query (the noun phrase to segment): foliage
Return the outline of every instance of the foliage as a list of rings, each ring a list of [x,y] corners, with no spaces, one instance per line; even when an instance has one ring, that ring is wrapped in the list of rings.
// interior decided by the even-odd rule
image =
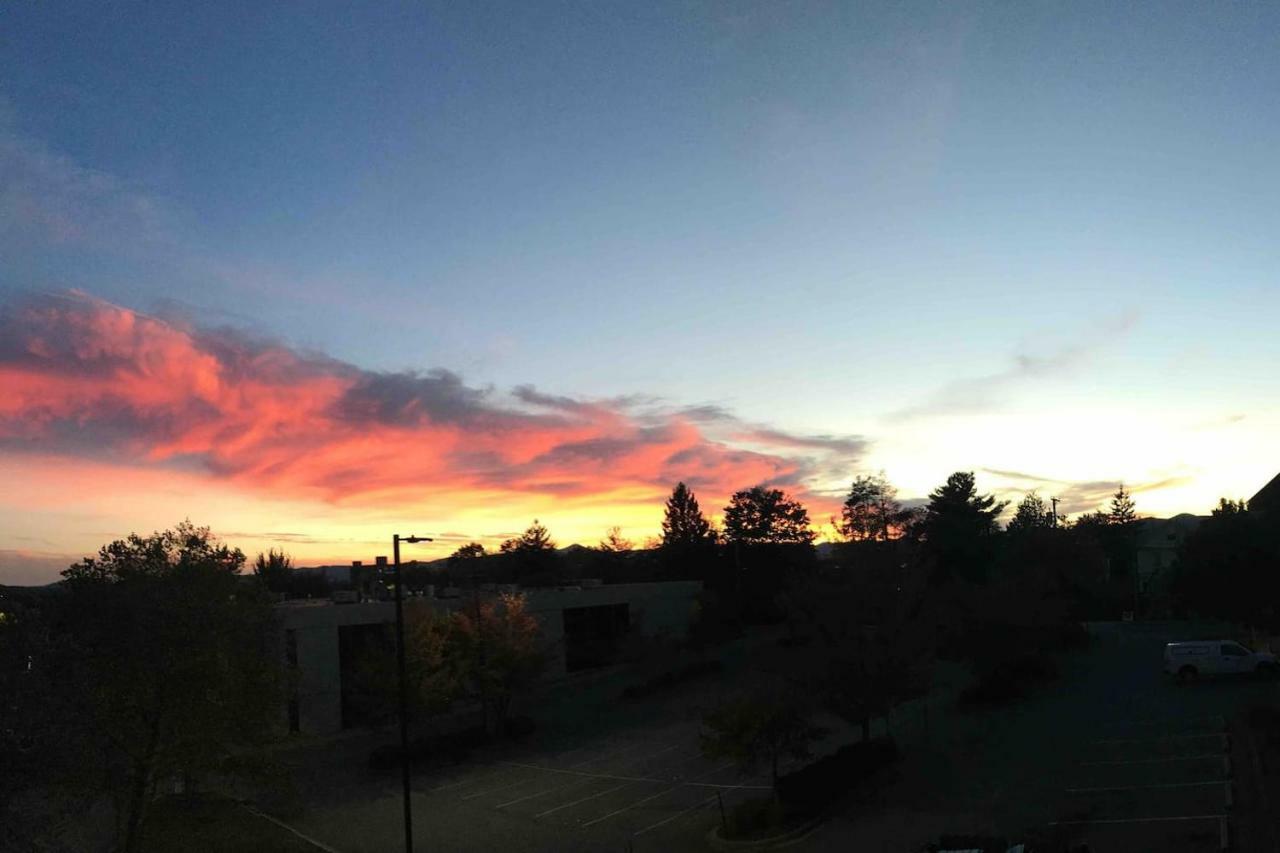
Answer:
[[[509,565],[509,575],[514,581],[531,586],[555,584],[559,577],[560,562],[555,542],[551,538],[547,528],[536,519],[520,536],[503,542],[500,549]]]
[[[291,559],[284,551],[277,551],[273,548],[266,553],[259,553],[254,564],[254,575],[262,581],[268,590],[274,593],[284,593],[290,591],[291,585],[293,564]]]
[[[662,528],[662,545],[667,548],[697,546],[713,543],[716,537],[713,529],[700,509],[696,496],[683,482],[678,482],[666,504]]]
[[[486,553],[485,547],[481,543],[473,541],[459,547],[452,553],[448,559],[448,565],[452,568],[465,561],[484,557]]]
[[[600,551],[613,554],[625,554],[631,552],[634,547],[633,542],[622,536],[620,527],[614,526],[607,529],[605,538],[600,542],[598,547]]]
[[[734,805],[727,816],[726,837],[732,839],[746,839],[761,836],[774,835],[783,825],[786,817],[785,808],[777,797],[762,797],[745,800]]]
[[[811,528],[808,512],[799,502],[792,499],[780,490],[758,486],[736,492],[724,512],[724,531],[726,539],[731,543],[748,545],[765,544],[812,544],[815,535]]]
[[[270,604],[259,585],[243,583],[238,575],[245,556],[215,540],[208,530],[184,522],[172,530],[113,542],[64,572],[66,592],[57,605],[57,628],[66,641],[66,650],[48,660],[63,725],[71,738],[82,738],[84,781],[101,785],[116,804],[118,849],[135,851],[145,817],[159,785],[173,777],[223,769],[237,747],[262,740],[278,724],[280,676]]]
[[[759,693],[729,700],[705,715],[700,739],[703,754],[709,758],[725,758],[735,762],[741,769],[750,772],[763,761],[770,767],[772,781],[777,784],[781,759],[789,757],[799,759],[809,757],[809,745],[824,732],[809,722],[805,713],[792,696]]]
[[[927,606],[923,573],[916,565],[901,565],[889,549],[879,556],[807,579],[793,586],[787,597],[787,605],[797,636],[810,639],[807,656],[796,664],[789,676],[822,701],[827,710],[862,729],[868,738],[871,718],[884,715],[898,702],[922,691],[928,683],[936,641],[932,616]]]
[[[1007,525],[1007,532],[1017,535],[1031,531],[1055,526],[1053,514],[1045,502],[1036,492],[1032,491],[1026,495],[1017,507],[1014,516]]]
[[[837,524],[837,530],[849,541],[886,541],[895,536],[901,535],[903,528],[910,515],[896,499],[897,491],[882,474],[856,477],[843,504],[841,518]]]
[[[452,624],[449,618],[436,612],[429,602],[411,601],[404,605],[405,655],[409,715],[412,720],[422,722],[448,709],[460,691],[458,671],[447,665]],[[392,628],[384,632],[365,648],[353,668],[351,693],[365,719],[380,722],[389,722],[395,718],[398,696],[398,673],[394,632]]]
[[[1206,519],[1183,541],[1174,571],[1174,595],[1192,612],[1272,631],[1280,630],[1280,529],[1264,515],[1224,500],[1210,517]]]
[[[999,530],[997,519],[1007,504],[1003,502],[997,502],[993,496],[977,494],[973,472],[956,472],[949,476],[943,485],[931,492],[923,523],[926,548],[934,561],[935,579],[944,581],[956,578],[969,581],[978,581],[984,578],[994,557],[995,535]]]
[[[514,695],[534,682],[545,664],[540,644],[540,628],[536,619],[528,610],[526,597],[521,594],[504,594],[495,599],[474,599],[469,606],[451,615],[447,648],[444,658],[464,696],[480,705],[486,729],[500,728],[506,721]]]
[[[1112,525],[1125,525],[1130,524],[1137,520],[1134,502],[1130,493],[1121,485],[1113,496],[1110,506],[1109,520]]]
[[[637,684],[630,685],[621,691],[620,698],[624,700],[642,699],[667,690],[678,685],[701,677],[721,672],[725,666],[719,659],[693,661],[673,670],[668,670]]]
[[[777,780],[776,789],[779,800],[793,816],[809,816],[819,813],[847,791],[873,780],[899,758],[896,742],[891,737],[864,740],[843,746],[814,762]]]

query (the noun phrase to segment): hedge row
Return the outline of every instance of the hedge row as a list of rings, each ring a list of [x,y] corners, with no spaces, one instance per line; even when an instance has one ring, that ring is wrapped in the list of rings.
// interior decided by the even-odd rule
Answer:
[[[723,664],[720,660],[695,661],[672,671],[668,671],[638,684],[629,686],[621,691],[621,698],[625,700],[634,700],[648,697],[682,683],[723,670]]]
[[[409,766],[421,766],[443,760],[449,760],[457,763],[466,760],[472,750],[493,742],[495,738],[478,725],[455,733],[416,738],[410,741],[408,751]],[[400,748],[398,744],[388,744],[371,749],[368,761],[369,768],[376,772],[387,772],[400,768]],[[535,724],[532,719],[520,716],[505,720],[503,738],[510,739],[523,737],[535,731]]]
[[[840,796],[895,762],[898,757],[898,750],[892,737],[884,737],[847,745],[809,765],[779,778],[777,784],[777,796],[791,815],[810,815],[818,813]]]

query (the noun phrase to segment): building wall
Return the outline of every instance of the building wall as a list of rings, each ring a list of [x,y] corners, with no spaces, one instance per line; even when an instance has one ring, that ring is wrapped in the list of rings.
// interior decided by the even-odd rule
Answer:
[[[342,728],[339,628],[344,625],[386,624],[395,622],[394,602],[367,602],[340,605],[327,602],[288,602],[277,607],[283,631],[293,633],[297,655],[294,672],[299,731],[316,734],[335,732]],[[566,608],[589,607],[627,603],[632,624],[645,636],[684,637],[691,623],[701,582],[676,582],[622,584],[576,589],[534,589],[524,591],[530,612],[539,620],[549,662],[544,678],[554,680],[566,677],[563,612]],[[444,613],[466,605],[466,599],[412,599],[409,604],[417,607],[425,603]]]

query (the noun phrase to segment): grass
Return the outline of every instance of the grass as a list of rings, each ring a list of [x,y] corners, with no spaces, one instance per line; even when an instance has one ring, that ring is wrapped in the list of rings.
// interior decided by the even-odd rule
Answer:
[[[173,853],[177,851],[199,850],[203,853],[318,853],[318,849],[295,835],[265,819],[252,814],[231,800],[211,796],[170,798],[156,803],[145,828],[141,848],[144,853]]]

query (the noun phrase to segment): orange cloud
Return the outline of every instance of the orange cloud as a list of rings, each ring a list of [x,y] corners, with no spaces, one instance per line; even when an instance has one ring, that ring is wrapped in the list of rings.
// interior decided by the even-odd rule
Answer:
[[[380,373],[226,329],[209,330],[153,318],[77,293],[39,298],[4,310],[0,323],[0,452],[90,459],[193,472],[267,495],[371,507],[392,507],[431,492],[526,505],[532,496],[568,503],[659,500],[675,481],[684,480],[714,501],[739,488],[762,482],[782,486],[804,496],[810,483],[838,469],[848,471],[865,448],[860,438],[800,436],[741,422],[719,409],[665,409],[653,399],[582,400],[545,394],[525,385],[507,394],[470,386],[451,371]]]

